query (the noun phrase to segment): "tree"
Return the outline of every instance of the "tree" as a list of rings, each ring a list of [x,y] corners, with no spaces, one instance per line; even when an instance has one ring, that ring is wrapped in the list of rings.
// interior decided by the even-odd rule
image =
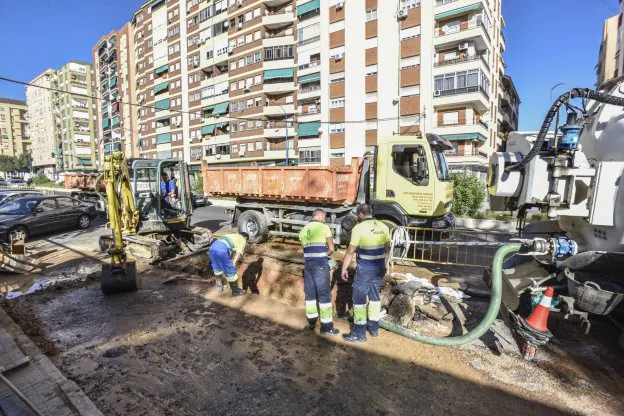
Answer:
[[[486,197],[485,186],[475,175],[469,172],[461,172],[451,174],[454,184],[454,191],[453,212],[460,217],[473,217],[479,212]]]
[[[199,195],[203,195],[203,178],[201,174],[196,174],[198,175],[194,175],[194,180],[192,180],[192,183],[191,190],[194,194]]]
[[[6,177],[9,173],[16,171],[15,170],[15,158],[10,156],[4,155],[0,155],[0,172],[4,172]]]
[[[32,158],[30,154],[28,153],[22,153],[17,159],[15,165],[15,169],[19,172],[26,172],[30,171],[32,162]]]

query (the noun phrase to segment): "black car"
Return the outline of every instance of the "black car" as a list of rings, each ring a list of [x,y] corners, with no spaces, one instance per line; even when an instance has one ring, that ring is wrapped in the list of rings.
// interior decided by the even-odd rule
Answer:
[[[32,235],[49,233],[56,231],[76,228],[83,229],[89,228],[92,220],[97,216],[95,206],[84,203],[74,198],[66,197],[28,196],[12,200],[0,206],[0,240],[7,241],[23,238],[25,239]]]
[[[23,197],[32,196],[41,196],[42,194],[41,192],[28,190],[18,190],[2,189],[0,192],[0,206],[14,199]]]

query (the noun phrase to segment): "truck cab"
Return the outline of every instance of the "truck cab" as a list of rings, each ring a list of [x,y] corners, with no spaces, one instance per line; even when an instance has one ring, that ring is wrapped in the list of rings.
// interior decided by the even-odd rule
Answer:
[[[392,136],[379,138],[373,169],[375,175],[370,203],[375,217],[397,225],[431,228],[453,228],[455,220],[451,212],[453,195],[453,185],[447,165],[444,151],[452,149],[452,145],[440,136],[431,133],[421,136]]]

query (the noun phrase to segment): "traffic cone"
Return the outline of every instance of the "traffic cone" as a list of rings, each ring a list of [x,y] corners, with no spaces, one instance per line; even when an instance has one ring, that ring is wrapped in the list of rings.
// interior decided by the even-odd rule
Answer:
[[[534,309],[531,313],[526,320],[526,323],[533,329],[540,332],[548,332],[547,323],[549,313],[553,295],[554,295],[554,290],[552,287],[548,287],[544,293],[538,305]]]

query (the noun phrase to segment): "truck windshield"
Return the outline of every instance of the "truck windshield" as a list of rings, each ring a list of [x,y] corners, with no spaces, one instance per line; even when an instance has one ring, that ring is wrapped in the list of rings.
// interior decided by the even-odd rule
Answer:
[[[443,151],[434,148],[432,149],[433,153],[433,157],[436,173],[439,180],[444,181],[449,181],[451,180],[446,161],[445,156]]]

